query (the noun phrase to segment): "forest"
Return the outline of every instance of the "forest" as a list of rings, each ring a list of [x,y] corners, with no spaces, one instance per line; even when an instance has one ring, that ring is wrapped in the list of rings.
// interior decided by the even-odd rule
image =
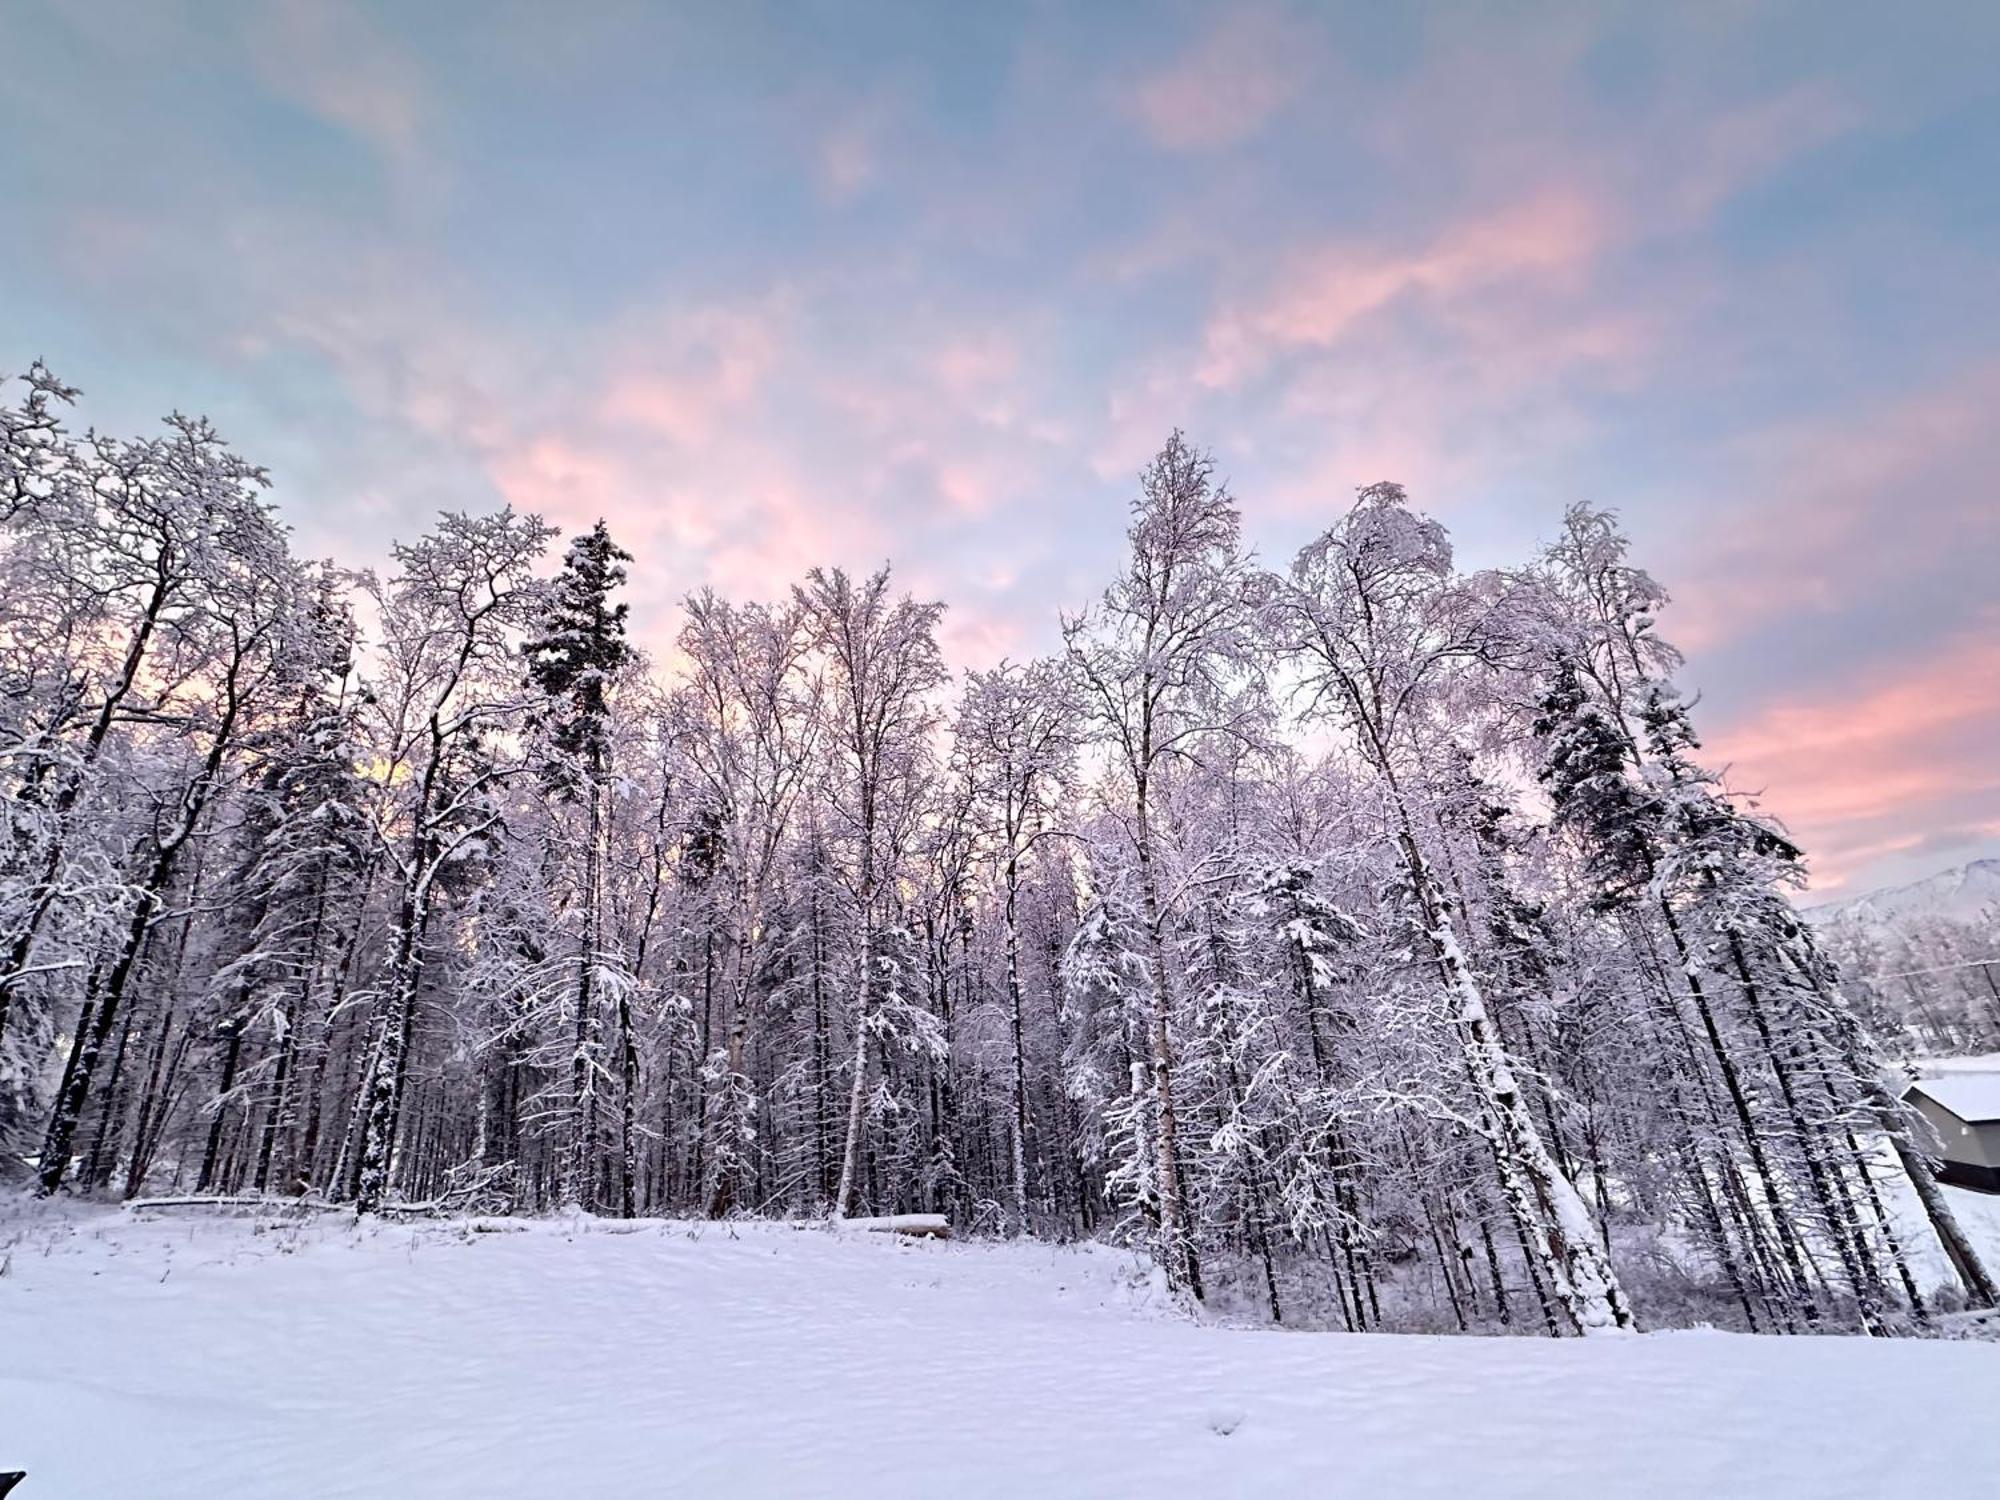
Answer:
[[[1705,1322],[1752,1331],[1916,1331],[1944,1307],[1993,1307],[1996,1285],[1952,1215],[1887,1062],[1916,1048],[1988,1046],[1999,1014],[1973,986],[1944,1020],[1854,981],[1795,906],[1805,852],[1705,762],[1656,581],[1634,561],[1613,511],[1578,503],[1518,567],[1465,572],[1444,529],[1392,482],[1326,498],[1324,531],[1275,564],[1249,555],[1237,504],[1211,456],[1176,432],[1137,478],[1117,574],[1061,618],[1054,655],[955,675],[937,644],[944,603],[908,596],[890,574],[817,568],[753,601],[695,591],[657,654],[630,638],[622,586],[641,567],[602,523],[571,538],[519,511],[441,515],[378,573],[296,555],[264,472],[194,417],[130,439],[80,428],[76,393],[40,364],[0,389],[0,1177],[46,1196],[287,1200],[370,1215],[449,1213],[789,1219],[943,1213],[958,1234],[1106,1240],[1145,1248],[1175,1294],[1310,1327],[1582,1335]],[[1957,1288],[1924,1287],[1890,1198],[1913,1192],[1957,1271]]]

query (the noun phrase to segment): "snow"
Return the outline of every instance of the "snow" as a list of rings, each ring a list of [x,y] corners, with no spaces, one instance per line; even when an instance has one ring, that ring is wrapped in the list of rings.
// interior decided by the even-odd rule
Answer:
[[[1974,1243],[1987,1267],[2000,1275],[2000,1195],[1948,1186],[1945,1191],[1961,1228]],[[1935,1240],[1926,1234],[1923,1241],[1917,1241],[1906,1232],[1905,1244],[1917,1244],[1919,1249],[1936,1248],[1941,1261],[1943,1253]],[[1945,1284],[1940,1263],[1934,1284]]]
[[[1915,1087],[1962,1120],[1972,1124],[2000,1120],[2000,1073],[1953,1072],[1940,1076],[1921,1079]]]
[[[1892,1145],[1877,1135],[1868,1141],[1868,1153],[1876,1187],[1886,1209],[1896,1239],[1904,1253],[1915,1280],[1928,1299],[1957,1298],[1961,1283],[1944,1247],[1931,1226],[1918,1195],[1899,1165]],[[2000,1275],[2000,1196],[1956,1186],[1940,1186],[1957,1222],[1988,1269]],[[1823,1239],[1812,1235],[1811,1239],[1823,1245]]]
[[[27,1468],[26,1496],[268,1497],[733,1495],[1200,1496],[1315,1494],[1478,1497],[1664,1494],[1787,1497],[1987,1495],[2000,1464],[2000,1346],[1971,1342],[1753,1338],[1708,1332],[1569,1341],[1308,1334],[1206,1327],[1177,1316],[1132,1258],[1100,1247],[965,1243],[794,1228],[584,1220],[355,1227],[346,1216],[280,1224],[99,1212],[26,1220],[17,1212],[0,1287],[0,1467]]]
[[[1979,859],[1906,885],[1882,889],[1804,908],[1802,913],[1808,920],[1822,924],[1839,920],[1853,921],[1863,925],[1894,929],[1939,920],[1976,923],[1990,922],[2000,910],[2000,859]]]
[[[841,1230],[919,1235],[949,1235],[949,1223],[946,1215],[914,1213],[888,1216],[835,1218],[825,1221],[825,1228],[835,1231]]]
[[[1908,1065],[1918,1078],[1927,1079],[1955,1073],[2000,1074],[2000,1052],[1974,1055],[1946,1057],[1925,1057],[1912,1060]]]
[[[1978,1123],[2000,1119],[2000,1052],[1971,1056],[1918,1058],[1907,1065],[1917,1088],[1966,1122]]]

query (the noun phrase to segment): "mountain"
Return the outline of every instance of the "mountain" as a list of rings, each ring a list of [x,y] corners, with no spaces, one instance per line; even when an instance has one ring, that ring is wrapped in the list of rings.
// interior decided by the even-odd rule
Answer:
[[[1906,885],[1896,886],[1805,908],[1802,914],[1819,925],[1847,919],[1864,925],[1898,928],[1937,919],[1965,922],[2000,920],[2000,859],[1980,859]]]

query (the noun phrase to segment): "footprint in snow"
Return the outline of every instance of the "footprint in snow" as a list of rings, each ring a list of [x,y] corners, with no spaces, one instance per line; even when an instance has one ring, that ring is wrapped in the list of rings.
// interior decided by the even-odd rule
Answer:
[[[1208,1425],[1211,1431],[1217,1435],[1226,1437],[1234,1433],[1244,1422],[1246,1414],[1239,1409],[1219,1409],[1209,1414]]]

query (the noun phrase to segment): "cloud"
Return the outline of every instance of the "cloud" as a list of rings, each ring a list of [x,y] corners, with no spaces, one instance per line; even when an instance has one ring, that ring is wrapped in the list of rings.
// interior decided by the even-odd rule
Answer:
[[[1711,754],[1728,765],[1731,784],[1760,790],[1763,802],[1789,825],[1812,855],[1815,888],[1836,886],[1882,855],[1974,836],[2000,813],[2000,613],[1989,606],[1970,628],[1921,660],[1891,663],[1855,679],[1845,678],[1811,695],[1790,694],[1710,737]]]
[[[429,107],[423,81],[411,56],[392,41],[358,9],[326,0],[274,0],[253,9],[246,37],[251,62],[266,86],[310,113],[369,142],[394,163],[407,166],[414,160]]]
[[[1293,100],[1311,75],[1307,59],[1312,38],[1268,11],[1235,12],[1199,39],[1170,66],[1146,78],[1130,91],[1126,104],[1154,144],[1171,151],[1209,151],[1236,145],[1256,135]]]
[[[737,598],[775,599],[814,564],[868,570],[890,559],[904,583],[953,602],[945,639],[956,660],[985,665],[1055,619],[1048,556],[1063,549],[1055,516],[1066,492],[1056,478],[1069,454],[1025,347],[1036,335],[1028,319],[1006,327],[920,308],[876,322],[871,343],[851,342],[840,297],[783,283],[736,299],[622,305],[599,324],[571,324],[549,344],[464,302],[421,295],[436,279],[397,256],[372,265],[350,257],[325,276],[263,289],[272,304],[238,340],[263,352],[307,350],[322,360],[375,431],[348,469],[384,462],[381,484],[392,494],[412,447],[479,477],[486,493],[460,488],[454,508],[504,502],[545,514],[569,532],[603,517],[641,560],[633,572],[635,628],[656,650],[672,638],[680,595],[705,583]],[[406,536],[428,523],[424,507],[387,503],[388,523]]]
[[[817,163],[820,184],[829,199],[835,202],[845,202],[857,196],[874,182],[880,168],[874,121],[855,118],[834,127],[819,142]]]
[[[1005,7],[937,29],[841,17],[838,47],[808,48],[750,12],[691,19],[641,5],[557,18],[523,6],[490,17],[475,57],[397,11],[281,0],[220,24],[167,4],[70,7],[0,79],[13,153],[2,312],[101,401],[113,383],[216,412],[253,457],[270,462],[301,534],[350,556],[425,527],[432,509],[517,501],[578,527],[604,514],[638,552],[639,628],[670,638],[678,594],[701,583],[769,599],[812,563],[897,564],[900,582],[953,603],[945,636],[960,661],[1048,647],[1056,605],[1080,603],[1109,575],[1136,471],[1176,424],[1214,448],[1267,555],[1279,561],[1365,481],[1398,477],[1453,524],[1467,558],[1517,559],[1578,493],[1627,507],[1645,559],[1682,597],[1666,628],[1692,646],[1727,744],[1842,870],[1892,842],[1947,836],[1954,785],[1912,745],[1841,782],[1786,749],[1833,731],[1823,712],[1955,650],[1992,585],[2000,375],[1933,383],[1948,336],[1991,345],[1983,230],[1937,182],[1939,100],[1975,97],[1974,57],[1841,69],[1746,14],[1497,15],[1364,24],[1307,6],[1207,9],[1189,34],[1078,6],[1023,28]],[[1784,170],[1847,133],[1869,138],[1841,175]],[[388,167],[389,194],[328,143],[331,131]],[[328,129],[271,129],[274,99],[316,122]],[[442,213],[429,192],[447,159],[456,173]]]
[[[1331,349],[1369,318],[1412,300],[1442,319],[1493,322],[1492,299],[1572,278],[1589,266],[1604,238],[1600,212],[1581,192],[1553,188],[1446,227],[1414,248],[1392,249],[1365,241],[1342,238],[1293,253],[1259,292],[1224,306],[1209,322],[1200,379],[1213,386],[1230,386],[1257,372],[1280,353],[1297,348]]]
[[[1224,266],[1220,278],[1236,286],[1219,296],[1191,345],[1154,355],[1114,385],[1094,462],[1105,477],[1130,474],[1170,427],[1181,424],[1223,449],[1253,510],[1275,516],[1324,515],[1362,484],[1389,477],[1408,483],[1425,504],[1447,508],[1515,475],[1542,473],[1589,441],[1588,399],[1629,392],[1649,378],[1668,331],[1669,297],[1636,307],[1599,281],[1611,213],[1578,188],[1553,186],[1399,239],[1344,234],[1319,239],[1251,267]]]
[[[1863,120],[1855,105],[1830,84],[1823,81],[1794,87],[1717,115],[1692,137],[1671,200],[1679,214],[1690,221],[1702,221],[1738,192],[1766,178],[1798,158],[1856,128]]]
[[[782,359],[788,312],[781,292],[747,304],[706,306],[638,321],[644,326],[623,326],[618,335],[618,348],[608,357],[612,368],[603,375],[599,411],[610,424],[647,431],[691,450],[710,440],[724,421],[751,406]]]
[[[2000,365],[1980,364],[1895,401],[1876,398],[1862,408],[1760,429],[1720,449],[1719,473],[1644,522],[1666,542],[1654,565],[1676,596],[1663,628],[1691,654],[1687,677],[1708,688],[1722,718],[1710,741],[1740,784],[1763,788],[1770,808],[1791,824],[1812,857],[1815,890],[1923,873],[1978,840],[2000,815],[2000,615],[1991,607],[1993,559],[2000,558],[2000,508],[1992,503],[1992,475],[2000,470],[2000,437],[1990,417],[2000,399]]]
[[[1758,431],[1737,444],[1725,486],[1711,503],[1711,524],[1683,529],[1671,573],[1684,581],[1675,588],[1674,632],[1686,649],[1704,651],[1744,639],[1789,615],[1840,615],[1892,597],[1918,597],[1937,610],[1977,596],[1975,577],[1958,586],[1921,588],[1919,580],[1965,568],[1990,574],[1990,558],[2000,554],[2000,506],[1993,503],[1992,476],[2000,471],[2000,434],[1992,415],[2000,406],[2000,364],[1983,364],[1882,407]]]

